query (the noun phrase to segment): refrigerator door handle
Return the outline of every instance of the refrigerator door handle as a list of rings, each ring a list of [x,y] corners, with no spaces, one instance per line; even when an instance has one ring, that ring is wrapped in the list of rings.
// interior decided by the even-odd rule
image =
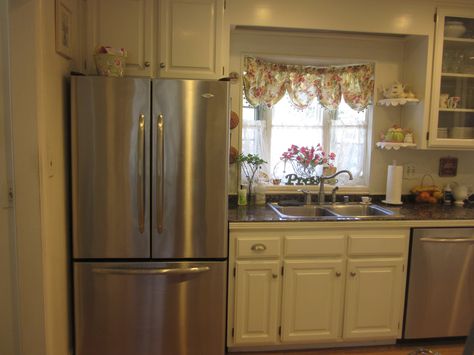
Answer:
[[[423,242],[445,243],[474,243],[474,238],[448,238],[428,237],[423,237],[419,239]]]
[[[137,183],[139,220],[139,230],[142,235],[145,229],[145,202],[146,204],[145,195],[145,185],[146,187],[145,178],[146,175],[145,168],[144,154],[145,150],[145,117],[144,113],[139,115],[138,138],[138,147],[137,151],[138,155]]]
[[[156,198],[157,210],[157,219],[156,224],[158,233],[163,233],[163,227],[164,189],[164,114],[159,114],[157,119],[158,135],[158,139],[157,146],[159,150],[156,155],[157,183],[157,194]]]
[[[180,268],[122,268],[94,268],[93,271],[94,273],[105,274],[134,275],[175,275],[196,274],[206,272],[210,270],[210,267],[206,266],[194,266],[196,267]]]

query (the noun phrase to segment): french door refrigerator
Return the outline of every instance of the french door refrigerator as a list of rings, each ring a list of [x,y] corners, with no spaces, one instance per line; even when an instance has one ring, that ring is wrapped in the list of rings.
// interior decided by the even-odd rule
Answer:
[[[75,355],[222,355],[225,351],[225,307],[227,256],[228,89],[227,82],[211,81],[92,77],[75,76],[71,78],[72,207],[75,343]]]

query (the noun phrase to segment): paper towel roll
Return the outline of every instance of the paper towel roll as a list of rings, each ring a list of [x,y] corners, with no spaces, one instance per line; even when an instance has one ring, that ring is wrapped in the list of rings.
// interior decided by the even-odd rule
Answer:
[[[401,204],[402,181],[403,173],[403,166],[393,165],[389,165],[387,174],[386,195],[386,203]]]

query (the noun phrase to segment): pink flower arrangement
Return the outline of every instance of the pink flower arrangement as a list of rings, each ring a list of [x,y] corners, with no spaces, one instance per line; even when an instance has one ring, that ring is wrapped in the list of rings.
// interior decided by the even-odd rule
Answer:
[[[300,147],[296,145],[292,145],[287,151],[283,153],[280,159],[286,162],[290,162],[294,170],[298,175],[305,176],[314,176],[316,171],[316,167],[320,165],[331,168],[333,167],[336,156],[334,152],[327,153],[323,150],[321,145],[319,143],[316,147],[312,146],[310,147],[304,146]]]

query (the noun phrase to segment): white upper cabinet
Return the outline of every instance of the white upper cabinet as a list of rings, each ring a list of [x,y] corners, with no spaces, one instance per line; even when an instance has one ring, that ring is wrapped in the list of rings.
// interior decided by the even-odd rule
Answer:
[[[87,62],[87,72],[90,74],[96,74],[96,70],[93,56],[96,46],[110,46],[116,48],[124,48],[127,52],[125,76],[153,76],[153,47],[154,41],[153,37],[154,29],[153,25],[154,17],[154,0],[89,0],[87,14],[88,30],[86,54]]]
[[[222,60],[222,36],[224,5],[224,0],[163,0],[160,2],[159,15],[159,76],[169,78],[216,79],[224,76],[225,72]]]
[[[464,9],[438,9],[436,26],[432,99],[432,105],[429,144],[433,147],[474,148],[474,10]]]

